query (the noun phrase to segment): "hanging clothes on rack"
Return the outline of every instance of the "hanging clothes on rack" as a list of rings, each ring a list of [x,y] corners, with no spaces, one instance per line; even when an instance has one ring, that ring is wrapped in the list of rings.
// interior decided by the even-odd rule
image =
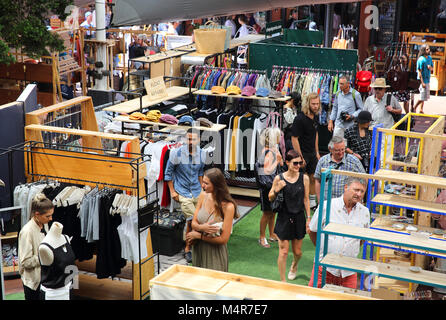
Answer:
[[[58,182],[46,180],[47,181],[39,181],[31,183],[25,184],[21,184],[17,185],[14,189],[13,195],[14,199],[14,206],[24,206],[24,210],[22,211],[21,220],[21,226],[23,226],[30,220],[31,216],[31,204],[33,199],[37,194],[42,192],[47,187],[55,188],[59,185]]]
[[[336,94],[339,89],[338,84],[339,77],[342,75],[352,76],[352,71],[308,68],[292,67],[279,66],[273,65],[270,81],[271,87],[276,90],[288,95],[292,92],[296,92],[300,94],[303,100],[309,93],[315,92],[320,95],[322,109],[319,115],[319,123],[322,125],[327,125],[329,113]]]

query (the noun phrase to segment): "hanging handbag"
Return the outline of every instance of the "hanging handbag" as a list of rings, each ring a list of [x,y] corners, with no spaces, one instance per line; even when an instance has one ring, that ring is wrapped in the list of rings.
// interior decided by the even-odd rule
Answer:
[[[226,35],[225,39],[224,50],[226,50],[229,48],[232,32],[232,26],[230,26],[220,25],[210,20],[203,25],[198,28],[201,29],[221,29],[226,30]]]
[[[224,29],[218,28],[213,25],[205,29],[194,29],[194,36],[196,48],[196,53],[203,54],[213,54],[220,53],[224,52],[225,48],[225,44],[226,36],[227,31]]]
[[[394,67],[387,72],[387,81],[391,87],[392,91],[399,91],[406,90],[408,86],[408,77],[409,75],[407,71],[403,71],[401,67],[399,70],[395,67]]]
[[[332,43],[332,48],[339,49],[340,43],[339,45],[339,41],[341,36],[341,29],[339,29],[337,36],[334,37]]]
[[[391,65],[387,74],[387,81],[392,89],[392,91],[401,91],[407,89],[408,79],[408,71],[404,70],[400,60],[401,58],[403,47],[403,43],[401,43],[400,51],[397,57],[396,51],[394,56],[391,61]],[[399,66],[393,62],[399,61]]]

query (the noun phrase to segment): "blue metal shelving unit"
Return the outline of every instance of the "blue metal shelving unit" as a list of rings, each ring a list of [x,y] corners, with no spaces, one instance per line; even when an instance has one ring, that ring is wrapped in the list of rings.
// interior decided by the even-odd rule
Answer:
[[[326,268],[329,267],[347,270],[364,274],[370,274],[403,281],[418,283],[431,286],[446,288],[446,275],[435,273],[435,277],[421,277],[417,278],[415,274],[406,273],[396,274],[386,270],[390,268],[387,264],[370,261],[370,268],[365,268],[359,264],[349,263],[364,259],[345,257],[345,263],[336,260],[329,262],[334,256],[329,257],[328,262],[323,262],[326,260],[328,247],[328,235],[335,235],[360,239],[371,242],[378,242],[385,245],[392,245],[409,248],[422,251],[434,251],[440,254],[446,254],[446,240],[443,246],[437,246],[441,241],[431,243],[435,248],[419,244],[408,234],[402,232],[391,239],[387,239],[388,231],[372,229],[374,232],[370,232],[371,229],[366,229],[350,226],[345,226],[348,232],[337,230],[335,225],[330,223],[330,217],[331,201],[324,201],[325,189],[327,186],[327,199],[331,200],[332,182],[332,170],[331,168],[322,172],[321,179],[321,184],[320,203],[324,205],[319,205],[318,227],[315,256],[314,277],[313,287],[317,287],[318,281],[318,271],[320,266],[322,266],[322,288],[325,284],[326,278]],[[324,238],[322,259],[319,257],[321,249],[322,234],[325,234]],[[322,225],[324,206],[326,206],[325,225]],[[435,272],[424,271],[423,275],[431,275]],[[438,279],[443,283],[438,283],[432,278]]]

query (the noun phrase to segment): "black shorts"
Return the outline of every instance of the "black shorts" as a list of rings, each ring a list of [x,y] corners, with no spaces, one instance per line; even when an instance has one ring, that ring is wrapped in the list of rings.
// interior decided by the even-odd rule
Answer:
[[[315,153],[303,153],[302,156],[303,156],[306,163],[306,165],[304,169],[304,172],[308,174],[314,174],[318,161],[318,160]]]
[[[260,200],[261,210],[263,212],[267,211],[272,212],[271,203],[269,200],[268,195],[270,190],[266,190],[266,188],[259,187],[260,196]]]

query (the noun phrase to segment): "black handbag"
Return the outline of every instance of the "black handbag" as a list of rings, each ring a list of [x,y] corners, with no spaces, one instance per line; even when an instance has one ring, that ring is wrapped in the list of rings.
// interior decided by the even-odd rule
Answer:
[[[284,200],[283,189],[281,189],[274,200],[271,204],[271,208],[273,212],[278,212],[282,211]],[[283,176],[281,172],[279,175],[279,176],[281,180],[283,180]]]

